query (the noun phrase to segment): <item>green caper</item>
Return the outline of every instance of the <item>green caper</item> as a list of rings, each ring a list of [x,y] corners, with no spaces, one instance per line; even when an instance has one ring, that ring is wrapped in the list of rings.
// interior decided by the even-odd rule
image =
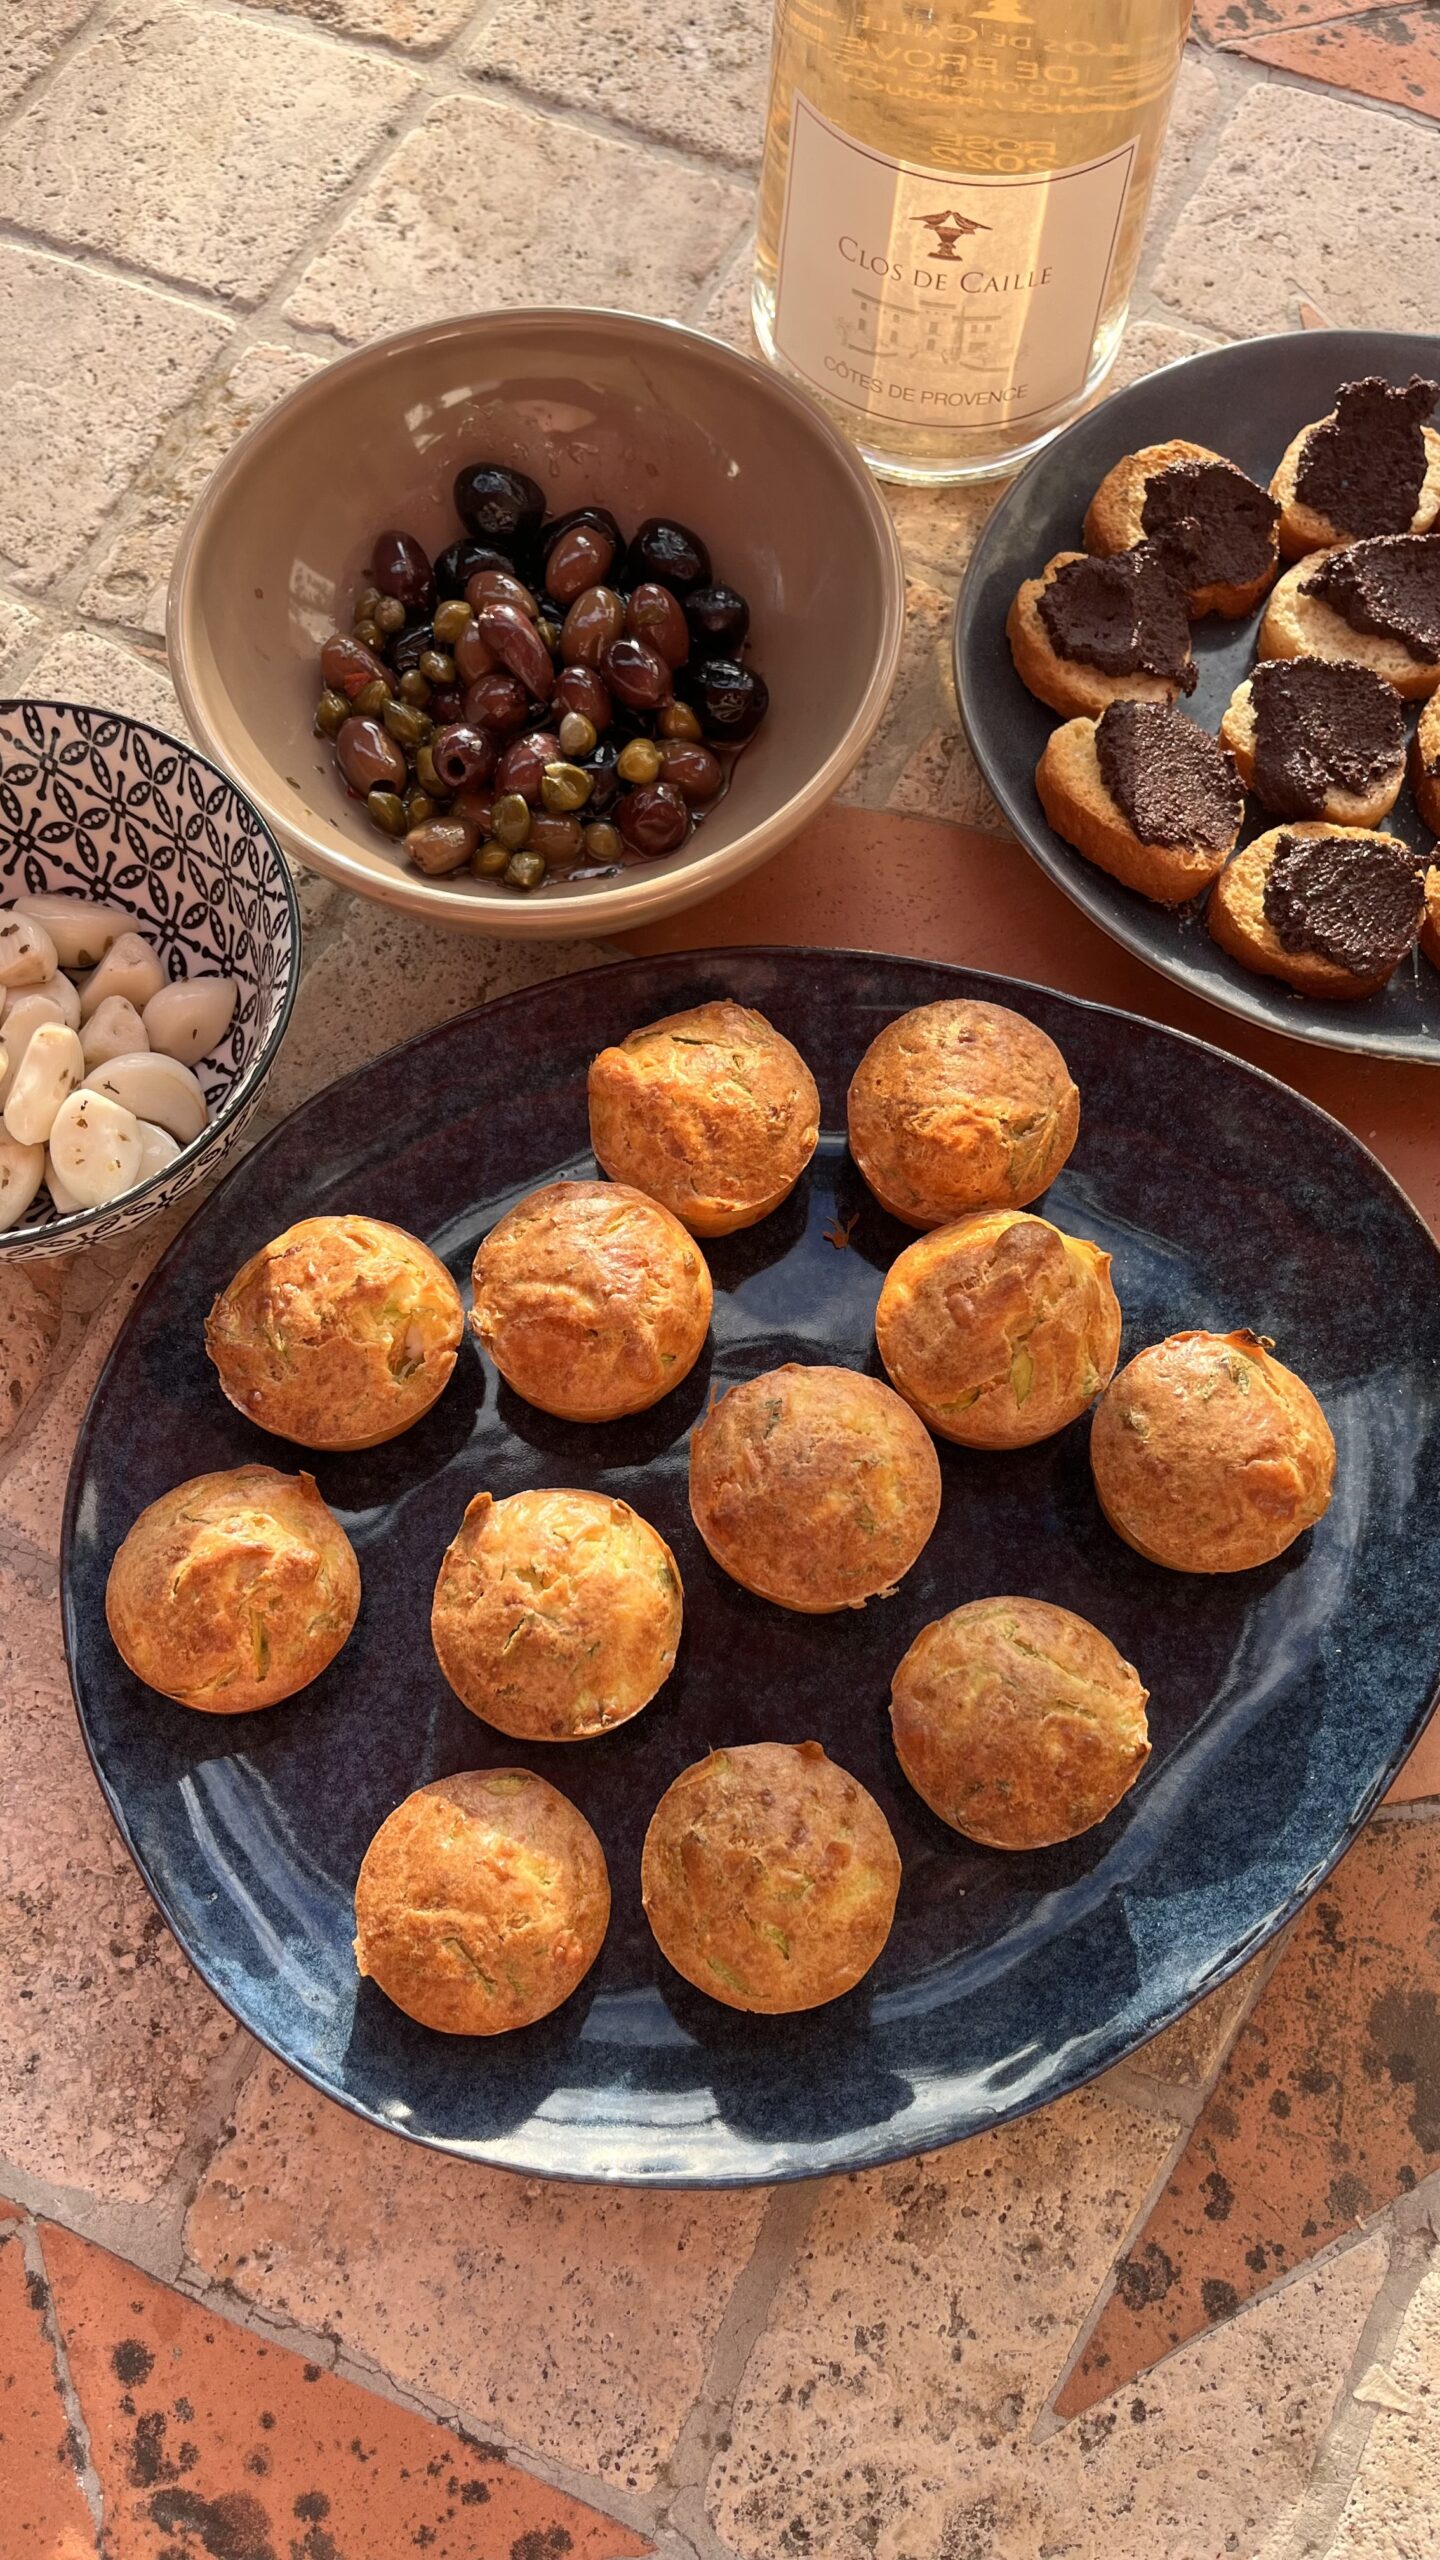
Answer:
[[[617,757],[616,771],[625,782],[640,785],[652,783],[660,776],[663,762],[660,751],[652,739],[637,736],[628,742]]]
[[[660,712],[657,723],[659,733],[662,737],[699,743],[703,738],[703,728],[697,713],[687,702],[675,701],[665,706]]]
[[[373,620],[375,608],[381,600],[379,590],[370,584],[360,590],[355,599],[352,610],[352,623]]]
[[[391,688],[387,678],[377,677],[368,683],[355,698],[352,707],[358,716],[374,717],[383,713],[391,698]]]
[[[431,687],[417,669],[408,670],[400,676],[398,691],[403,700],[423,709],[430,699]]]
[[[454,659],[448,652],[427,648],[421,653],[417,662],[418,670],[432,685],[449,687],[454,684],[456,672]]]
[[[421,825],[437,813],[438,803],[426,792],[413,788],[406,796],[405,807],[407,822],[410,827]]]
[[[377,623],[368,616],[357,621],[354,626],[354,637],[372,650],[378,650],[383,644],[383,636]]]
[[[389,836],[398,838],[406,832],[408,820],[405,803],[397,793],[377,788],[367,793],[367,809],[373,823]]]
[[[344,694],[332,688],[326,688],[320,695],[316,708],[314,726],[316,734],[333,738],[351,711],[351,705]]]
[[[492,836],[511,851],[519,851],[527,844],[532,824],[532,811],[520,792],[507,792],[495,799],[491,817]]]
[[[583,828],[583,845],[586,856],[594,863],[608,865],[619,862],[623,855],[623,842],[616,827],[606,821],[593,821]]]
[[[445,797],[445,788],[434,762],[429,743],[422,743],[416,747],[414,761],[417,783],[433,797],[441,798]]]
[[[543,856],[531,850],[521,850],[510,855],[503,876],[507,883],[519,889],[529,891],[538,887],[545,880],[547,867]]]
[[[434,724],[427,713],[410,703],[392,700],[385,704],[383,714],[384,725],[391,737],[404,746],[419,746],[428,742],[434,734]]]
[[[406,607],[397,597],[382,594],[369,617],[383,634],[392,635],[404,628],[406,617]]]
[[[512,849],[493,837],[481,844],[471,859],[471,870],[478,877],[498,877],[505,873],[512,858]]]
[[[591,794],[592,778],[577,765],[565,762],[552,762],[545,765],[541,778],[541,795],[545,808],[553,814],[568,814],[581,807]]]
[[[539,635],[552,656],[559,652],[562,625],[553,619],[541,618],[537,625]]]
[[[597,743],[597,732],[593,722],[582,713],[568,711],[561,720],[558,736],[563,755],[568,759],[582,759],[592,753]]]
[[[467,600],[463,597],[449,599],[440,606],[434,615],[433,628],[436,640],[449,649],[466,628],[471,618],[471,608]]]

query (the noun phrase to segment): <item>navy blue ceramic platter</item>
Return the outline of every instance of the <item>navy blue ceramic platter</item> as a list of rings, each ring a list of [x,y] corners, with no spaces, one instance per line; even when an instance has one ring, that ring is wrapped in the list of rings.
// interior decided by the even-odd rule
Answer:
[[[1109,468],[1128,452],[1176,437],[1207,445],[1267,485],[1291,437],[1331,408],[1339,384],[1374,372],[1401,383],[1413,374],[1440,375],[1440,337],[1355,330],[1302,332],[1233,344],[1176,363],[1103,400],[1038,455],[998,503],[974,551],[958,607],[954,638],[955,673],[962,718],[976,760],[1010,825],[1042,868],[1091,919],[1139,958],[1211,1003],[1269,1028],[1319,1045],[1420,1062],[1440,1062],[1440,973],[1416,951],[1381,993],[1359,1002],[1317,1001],[1242,967],[1214,944],[1203,922],[1203,898],[1177,910],[1153,904],[1090,864],[1049,827],[1034,787],[1034,767],[1057,720],[1016,675],[1004,629],[1016,588],[1058,551],[1081,548],[1081,523],[1090,498]],[[1216,732],[1233,690],[1253,666],[1264,603],[1243,621],[1208,618],[1191,626],[1199,686],[1182,708],[1203,727]],[[1432,859],[1435,838],[1417,817],[1408,784],[1383,827]],[[1242,843],[1275,822],[1250,799]],[[1408,705],[1407,737],[1419,706]]]
[[[271,2050],[366,2119],[441,2148],[531,2173],[673,2186],[768,2180],[878,2162],[959,2137],[1057,2096],[1132,2049],[1248,1956],[1319,1881],[1415,1739],[1440,1671],[1440,1274],[1431,1236],[1377,1163],[1345,1131],[1283,1086],[1190,1038],[1059,994],[921,961],[830,952],[741,950],[632,961],[509,996],[386,1056],[299,1111],[235,1170],[169,1249],[111,1354],[79,1441],[65,1519],[64,1629],[83,1728],[110,1807],[163,1913],[208,1984]],[[830,1619],[793,1616],[740,1590],[709,1560],[687,1515],[687,1435],[713,1391],[790,1358],[877,1369],[871,1324],[883,1272],[909,1236],[871,1201],[844,1147],[846,1083],[869,1039],[903,1009],[966,993],[1016,1005],[1058,1039],[1083,1095],[1080,1142],[1044,1209],[1113,1253],[1128,1353],[1179,1327],[1253,1325],[1318,1391],[1339,1442],[1338,1494],[1324,1522],[1274,1567],[1226,1580],[1173,1576],[1140,1560],[1106,1529],[1090,1488],[1084,1422],[1044,1446],[1002,1457],[941,1448],[945,1503],[934,1539],[895,1597]],[[357,1632],[328,1674],[298,1699],[241,1720],[197,1716],[142,1689],[109,1644],[102,1602],[110,1557],[142,1505],[186,1475],[250,1460],[300,1464],[224,1403],[202,1351],[203,1314],[243,1257],[301,1214],[358,1209],[420,1233],[467,1287],[476,1242],[523,1191],[558,1174],[589,1174],[584,1071],[597,1048],[658,1015],[724,993],[759,1007],[799,1045],[819,1079],[825,1131],[808,1179],[761,1227],[706,1246],[716,1288],[712,1344],[687,1382],[647,1415],[597,1430],[548,1419],[500,1387],[472,1339],[431,1416],[383,1449],[309,1461],[358,1550],[365,1589]],[[661,1528],[685,1578],[685,1630],[676,1674],[644,1714],[600,1741],[531,1753],[599,1830],[615,1891],[610,1937],[587,1982],[552,2019],[495,2042],[450,2040],[410,2024],[351,1966],[352,1882],[373,1829],[414,1785],[520,1754],[459,1706],[432,1657],[427,1621],[438,1561],[472,1493],[550,1483],[615,1489]],[[905,1871],[894,1935],[869,1979],[838,2003],[793,2019],[744,2018],[694,1993],[658,1956],[640,1909],[639,1850],[650,1811],[677,1772],[713,1744],[815,1737],[874,1791],[897,1835]],[[1106,1824],[1067,1847],[1016,1857],[970,1845],[936,1822],[900,1778],[888,1735],[889,1674],[920,1627],[963,1599],[1011,1591],[1048,1597],[1096,1620],[1151,1688],[1152,1760]]]

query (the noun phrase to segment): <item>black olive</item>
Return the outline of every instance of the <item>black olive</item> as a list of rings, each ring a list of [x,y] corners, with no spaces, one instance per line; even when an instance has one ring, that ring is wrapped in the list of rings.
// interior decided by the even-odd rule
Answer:
[[[718,743],[739,745],[751,737],[764,717],[769,703],[768,688],[760,674],[732,659],[712,659],[683,672],[682,679],[687,696],[698,709],[707,737]]]
[[[648,711],[659,707],[669,699],[673,690],[673,672],[659,652],[643,640],[624,633],[606,648],[600,660],[600,674],[616,702],[633,710]]]
[[[435,646],[432,623],[425,621],[396,635],[387,642],[386,655],[389,664],[399,675],[418,670],[420,657]]]
[[[545,496],[538,484],[522,472],[492,462],[465,466],[456,477],[453,494],[456,511],[472,536],[511,555],[532,540],[545,516]]]
[[[674,850],[687,836],[691,822],[688,806],[676,788],[660,780],[623,793],[615,809],[616,822],[626,843],[636,852],[648,856],[662,856]]]
[[[471,537],[464,537],[452,544],[437,557],[434,564],[434,575],[439,596],[443,600],[463,597],[470,577],[485,569],[496,569],[513,574],[513,562],[506,553]]]
[[[414,537],[403,531],[387,530],[376,536],[371,561],[371,578],[382,594],[396,599],[404,605],[409,616],[432,614],[437,596],[429,556]]]
[[[605,739],[583,762],[583,769],[590,778],[591,788],[586,817],[598,817],[612,809],[620,788],[617,766],[619,748],[613,740]]]
[[[685,599],[684,611],[697,655],[705,657],[738,655],[748,633],[750,618],[749,604],[738,592],[724,585],[709,585],[692,591]]]
[[[674,520],[655,518],[644,521],[634,537],[626,560],[625,583],[629,585],[652,581],[668,587],[683,597],[695,588],[707,586],[712,578],[709,552],[700,537]]]

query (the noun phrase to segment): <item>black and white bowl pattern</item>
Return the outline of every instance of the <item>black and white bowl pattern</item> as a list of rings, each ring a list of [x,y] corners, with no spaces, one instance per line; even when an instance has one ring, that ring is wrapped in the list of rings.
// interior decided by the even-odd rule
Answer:
[[[252,804],[218,768],[165,732],[117,713],[72,704],[0,699],[0,906],[22,893],[72,893],[122,905],[155,947],[170,977],[221,973],[238,982],[237,1009],[219,1050],[197,1068],[211,1121],[162,1171],[109,1206],[58,1217],[43,1192],[33,1221],[0,1236],[0,1257],[40,1258],[115,1237],[168,1208],[218,1169],[252,1116],[287,1026],[299,972],[301,933],[295,890],[281,848]]]

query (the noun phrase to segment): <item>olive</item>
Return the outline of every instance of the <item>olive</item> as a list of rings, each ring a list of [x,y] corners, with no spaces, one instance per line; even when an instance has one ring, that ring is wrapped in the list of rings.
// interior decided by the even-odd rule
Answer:
[[[507,863],[503,876],[507,883],[518,889],[530,891],[540,886],[545,879],[547,867],[544,859],[539,853],[526,850],[513,854]]]
[[[417,540],[406,532],[390,530],[377,535],[370,563],[371,579],[383,596],[398,599],[410,612],[423,614],[432,611],[435,601],[435,586],[430,559]]]
[[[559,656],[563,624],[560,620],[550,617],[542,617],[537,624],[539,634],[552,659]]]
[[[380,590],[373,585],[367,585],[359,591],[354,601],[352,609],[352,622],[372,619],[376,608],[380,601]]]
[[[453,657],[445,650],[430,648],[421,654],[417,669],[431,684],[440,685],[454,684],[457,671]]]
[[[660,749],[651,739],[641,737],[630,740],[619,753],[617,760],[617,773],[623,782],[631,784],[651,783],[659,779],[662,771],[662,757]]]
[[[532,813],[528,803],[518,791],[506,791],[495,800],[492,807],[491,830],[496,839],[512,851],[522,849],[531,834]]]
[[[671,852],[685,839],[691,821],[685,800],[673,786],[664,782],[645,784],[622,795],[617,805],[616,819],[625,842],[641,855],[658,856]]]
[[[406,761],[400,749],[377,722],[370,718],[351,716],[340,729],[336,741],[336,760],[347,783],[360,797],[377,788],[403,790],[408,780]]]
[[[624,851],[623,840],[614,825],[604,821],[596,821],[583,827],[583,845],[585,853],[595,863],[609,866],[621,861]]]
[[[684,664],[689,655],[690,641],[685,616],[675,596],[666,588],[654,583],[643,583],[634,589],[627,604],[626,631],[644,641],[673,669]]]
[[[558,548],[573,531],[583,530],[598,543],[609,542],[610,556],[606,568],[581,581],[582,585],[592,583],[607,574],[609,566],[622,557],[625,547],[624,536],[614,514],[602,507],[586,505],[568,511],[548,520],[541,528],[536,547],[544,570],[547,589],[558,601],[562,600],[561,589],[554,584],[549,574],[551,563]]]
[[[607,527],[588,518],[578,516],[568,521],[548,544],[542,540],[546,592],[563,608],[586,588],[603,582],[613,567],[622,547],[616,527],[614,538]]]
[[[703,745],[681,740],[666,740],[659,751],[662,778],[679,790],[687,804],[703,803],[713,799],[721,790],[724,780],[724,771],[717,757]]]
[[[768,707],[768,689],[762,677],[736,660],[714,659],[691,671],[686,684],[708,737],[721,743],[737,745],[747,740],[758,727]]]
[[[467,695],[457,684],[434,688],[430,695],[427,707],[436,726],[441,727],[471,719],[465,708]],[[489,725],[482,721],[472,721],[470,725]]]
[[[406,804],[399,794],[377,787],[367,794],[367,810],[373,824],[388,835],[398,837],[405,833],[407,822]]]
[[[502,842],[492,839],[481,843],[472,857],[470,865],[472,872],[478,877],[496,877],[504,873],[512,857],[511,852]]]
[[[429,876],[445,876],[459,869],[470,859],[478,840],[477,829],[467,820],[450,815],[431,819],[406,834],[405,849],[413,865]]]
[[[334,633],[324,643],[319,661],[325,688],[341,692],[349,702],[365,687],[377,679],[387,678],[387,671],[383,661],[367,646],[351,635]]]
[[[471,607],[466,598],[462,596],[449,598],[438,607],[433,620],[433,638],[438,647],[449,649],[468,624],[471,617]]]
[[[512,565],[506,554],[470,537],[462,537],[437,556],[434,565],[434,574],[439,595],[446,599],[463,599],[469,579],[482,568],[497,568],[508,571]]]
[[[582,713],[567,710],[559,723],[558,733],[562,754],[569,759],[582,759],[592,753],[597,744],[597,731],[591,720]]]
[[[545,497],[537,483],[522,472],[492,462],[465,466],[456,477],[452,494],[456,511],[472,536],[511,554],[534,538],[545,515]]]
[[[405,672],[398,680],[397,692],[403,701],[424,708],[430,702],[432,689],[427,679],[416,668]]]
[[[677,700],[665,706],[659,713],[656,724],[658,733],[662,738],[685,740],[698,743],[703,739],[703,729],[698,715],[690,704]]]
[[[502,735],[508,735],[524,726],[529,716],[530,697],[518,679],[503,668],[495,668],[470,685],[464,697],[464,718],[473,724],[491,729]]]
[[[383,646],[385,637],[378,623],[370,616],[355,620],[353,627],[353,636],[367,647],[377,650]]]
[[[427,712],[412,704],[401,701],[391,701],[385,706],[383,717],[386,730],[401,746],[414,747],[430,742],[435,733],[435,724]]]
[[[314,731],[316,735],[334,738],[345,719],[351,715],[351,707],[343,693],[327,687],[318,698],[314,719]]]
[[[737,655],[746,638],[750,620],[749,606],[743,597],[727,586],[716,584],[695,589],[685,598],[684,611],[697,656]]]
[[[567,665],[598,666],[606,648],[624,632],[625,603],[616,590],[598,585],[585,589],[568,608],[561,631],[560,653]]]
[[[613,695],[630,708],[643,711],[656,708],[669,699],[672,691],[672,671],[660,654],[645,641],[624,634],[608,644],[600,663],[602,674]]]
[[[463,723],[449,725],[436,732],[430,742],[431,755],[443,789],[450,791],[460,791],[486,782],[496,763],[496,742],[489,732]]]
[[[496,663],[495,653],[482,638],[473,616],[453,644],[454,663],[459,679],[468,686],[493,670]]]
[[[495,777],[497,789],[503,792],[516,791],[534,807],[541,802],[541,783],[545,766],[559,759],[559,742],[552,732],[532,729],[512,740],[500,758]]]
[[[563,715],[586,717],[598,735],[608,729],[613,719],[613,707],[609,693],[595,669],[584,665],[573,664],[563,667],[556,679],[553,700],[554,709]]]
[[[354,699],[353,710],[362,716],[379,717],[392,698],[390,682],[383,675],[364,686]]]
[[[540,854],[549,865],[571,865],[578,860],[583,849],[583,831],[580,821],[571,814],[541,813],[534,817],[526,850]]]
[[[439,804],[427,792],[413,788],[404,798],[404,812],[407,828],[424,823],[436,814]]]
[[[682,595],[710,583],[711,565],[707,548],[700,538],[679,522],[652,517],[641,525],[632,540],[624,569],[628,584],[656,580]]]
[[[388,637],[404,629],[407,619],[406,608],[398,597],[384,596],[379,600],[371,617],[380,632]]]
[[[533,699],[542,703],[548,702],[553,687],[555,671],[548,650],[532,622],[512,604],[487,602],[476,615],[475,628],[484,646],[519,679]]]
[[[533,622],[538,619],[539,605],[532,591],[510,571],[488,568],[476,573],[468,583],[466,593],[471,610],[478,614],[486,604],[499,603],[511,605]]]
[[[444,796],[444,787],[436,770],[430,745],[424,744],[416,748],[414,759],[415,772],[418,782],[432,797]]]
[[[576,763],[560,760],[546,766],[541,777],[541,796],[545,809],[552,814],[560,815],[572,812],[582,806],[590,796],[590,777]]]
[[[429,623],[421,623],[408,628],[393,638],[387,646],[390,665],[400,674],[418,670],[420,657],[433,646],[433,630]]]
[[[463,818],[473,825],[481,839],[488,839],[492,833],[493,793],[487,788],[462,790],[450,803],[448,814],[456,818]]]
[[[612,808],[620,787],[618,772],[618,748],[612,740],[604,740],[585,762],[584,768],[590,779],[591,787],[587,810],[598,816]]]

